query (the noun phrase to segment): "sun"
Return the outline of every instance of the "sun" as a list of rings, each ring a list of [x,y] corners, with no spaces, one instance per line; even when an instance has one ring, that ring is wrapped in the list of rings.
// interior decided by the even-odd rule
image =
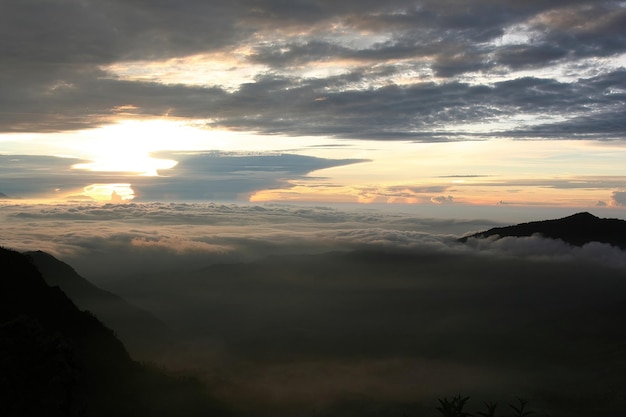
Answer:
[[[177,161],[152,157],[153,152],[164,149],[181,135],[181,129],[185,129],[176,123],[162,120],[129,120],[89,131],[83,141],[74,145],[82,156],[90,161],[73,165],[72,169],[106,172],[122,172],[145,176],[157,176],[159,170],[165,170],[170,169],[177,165]]]
[[[148,155],[144,155],[140,153],[125,152],[121,152],[116,154],[98,157],[98,159],[92,162],[76,164],[71,167],[74,169],[105,172],[123,172],[146,176],[158,176],[158,171],[163,170],[170,169],[177,165],[177,161],[164,159],[153,158]]]

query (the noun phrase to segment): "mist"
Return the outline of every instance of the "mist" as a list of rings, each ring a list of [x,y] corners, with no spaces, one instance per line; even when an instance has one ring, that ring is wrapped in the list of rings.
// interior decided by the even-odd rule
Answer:
[[[3,244],[48,251],[74,267],[82,276],[158,317],[176,336],[176,341],[161,352],[156,361],[170,371],[197,375],[213,396],[230,405],[237,414],[252,416],[323,415],[433,415],[438,398],[460,394],[472,396],[471,412],[478,410],[483,400],[510,402],[518,396],[528,398],[536,411],[555,416],[607,416],[623,405],[623,387],[626,299],[626,252],[606,244],[592,243],[579,247],[540,237],[468,240],[467,244],[458,243],[459,236],[501,224],[487,220],[444,220],[373,211],[345,211],[321,207],[148,204],[121,205],[72,205],[53,207],[5,206]]]
[[[625,278],[623,270],[574,259],[537,259],[450,254],[359,251],[317,255],[275,256],[256,262],[211,266],[193,273],[171,274],[120,282],[112,289],[160,316],[183,336],[182,352],[163,360],[175,368],[201,370],[207,380],[216,382],[217,391],[237,402],[246,397],[242,410],[249,413],[261,409],[286,412],[316,403],[327,411],[350,399],[361,398],[381,404],[433,404],[436,398],[461,391],[482,398],[530,397],[548,409],[587,413],[599,404],[567,404],[575,398],[603,395],[619,386],[619,368],[613,368],[623,343]]]

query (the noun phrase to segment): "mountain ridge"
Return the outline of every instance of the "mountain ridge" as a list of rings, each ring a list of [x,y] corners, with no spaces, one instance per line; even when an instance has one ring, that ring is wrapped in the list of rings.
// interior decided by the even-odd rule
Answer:
[[[78,415],[84,411],[80,401],[87,400],[105,406],[96,386],[108,386],[107,381],[132,369],[132,361],[120,341],[92,315],[79,311],[67,296],[57,287],[48,287],[35,266],[22,254],[0,248],[0,258],[3,274],[0,284],[0,351],[2,378],[0,382],[0,415]]]
[[[505,227],[497,227],[484,231],[461,237],[459,241],[465,244],[469,238],[486,238],[494,236],[502,237],[527,237],[538,234],[546,238],[559,239],[574,246],[581,246],[593,242],[610,244],[626,250],[626,221],[612,218],[600,218],[588,212],[580,212],[572,215],[557,219],[527,222]]]
[[[43,251],[30,251],[24,253],[39,270],[47,284],[51,286],[58,286],[72,301],[81,310],[87,310],[94,314],[108,327],[115,331],[133,357],[152,360],[157,359],[161,351],[174,342],[174,336],[172,331],[154,315],[129,303],[123,298],[111,292],[101,289],[80,275],[68,264]]]
[[[134,361],[111,329],[107,328],[93,314],[79,310],[60,288],[47,285],[38,269],[26,255],[0,247],[0,378],[0,415],[10,417],[43,415],[53,417],[101,417],[114,415],[129,416],[200,416],[229,413],[220,405],[211,400],[202,385],[190,378],[180,379]]]

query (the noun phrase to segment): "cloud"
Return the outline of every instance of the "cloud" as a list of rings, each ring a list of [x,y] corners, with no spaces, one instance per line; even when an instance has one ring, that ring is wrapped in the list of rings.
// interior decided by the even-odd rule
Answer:
[[[546,260],[554,260],[564,262],[568,262],[575,259],[579,259],[594,263],[609,265],[618,269],[626,270],[626,252],[617,247],[597,242],[592,242],[580,247],[574,247],[560,240],[554,239],[548,239],[535,235],[535,236],[518,238],[508,237],[497,239],[468,239],[468,244],[483,253],[487,253],[518,257],[523,259]]]
[[[395,250],[409,250],[419,248],[440,252],[446,245],[441,241],[452,234],[459,235],[470,230],[489,228],[499,224],[487,221],[459,221],[428,219],[416,219],[413,215],[389,214],[368,210],[348,211],[322,207],[305,207],[276,205],[256,206],[204,203],[124,203],[118,204],[69,203],[61,205],[20,205],[4,206],[2,213],[5,219],[1,244],[23,250],[45,250],[71,263],[86,275],[96,279],[110,279],[111,275],[122,276],[142,270],[156,272],[179,269],[183,266],[191,269],[215,262],[227,262],[254,259],[275,254],[319,253],[327,251],[379,247]]]
[[[614,206],[626,206],[626,191],[614,191],[612,194],[610,204]]]
[[[622,310],[623,270],[592,260],[594,255],[611,253],[603,245],[589,245],[589,257],[564,256],[570,248],[557,241],[525,240],[516,250],[510,242],[500,243],[511,252],[446,250],[436,254],[422,248],[404,251],[376,246],[354,252],[334,252],[312,255],[277,255],[250,263],[218,264],[188,273],[179,271],[173,279],[168,273],[147,281],[133,281],[132,276],[116,287],[120,292],[150,284],[153,294],[136,298],[167,319],[170,324],[195,341],[193,364],[204,363],[206,379],[215,383],[218,374],[217,392],[235,403],[245,403],[246,411],[269,409],[283,416],[315,404],[314,413],[334,411],[344,401],[355,401],[343,414],[363,415],[350,407],[374,404],[378,407],[407,407],[409,403],[436,403],[436,398],[460,391],[479,398],[529,394],[537,391],[561,394],[570,400],[587,390],[590,373],[610,368],[615,357],[596,354],[598,336],[615,341]],[[620,386],[619,372],[607,372],[598,391]],[[564,407],[558,400],[537,400],[542,407]],[[174,360],[179,366],[191,366],[180,353]],[[406,240],[422,239],[406,235]],[[577,403],[575,407],[595,407]],[[530,253],[545,253],[535,258]]]
[[[190,252],[194,252],[215,253],[224,254],[230,251],[230,248],[219,245],[215,245],[202,242],[184,239],[180,237],[173,238],[165,237],[159,237],[155,239],[154,237],[134,237],[130,242],[132,247],[153,249],[163,249],[170,250],[178,254],[182,254]]]
[[[290,188],[289,180],[303,180],[307,174],[317,170],[367,161],[356,159],[335,160],[290,154],[209,152],[207,153],[162,153],[157,156],[178,160],[178,166],[163,173],[167,175],[148,181],[138,182],[136,186],[138,200],[146,201],[171,200],[201,200],[234,201],[248,200],[250,195],[257,191],[276,188]]]
[[[0,188],[6,194],[14,198],[33,198],[50,197],[62,198],[69,193],[77,193],[83,190],[88,185],[101,182],[108,183],[126,183],[124,173],[117,174],[111,173],[95,173],[73,170],[72,166],[79,163],[84,163],[88,161],[72,158],[38,155],[0,155]]]
[[[433,197],[431,198],[431,202],[437,204],[449,204],[453,203],[453,197],[451,196],[439,196],[437,197]]]
[[[131,173],[110,173],[72,169],[75,164],[89,162],[72,158],[64,158],[48,156],[0,155],[0,188],[6,194],[16,198],[67,197],[85,199],[79,193],[95,184],[118,184],[132,187],[137,200],[149,201],[160,200],[192,200],[245,201],[256,191],[273,188],[289,188],[291,180],[305,180],[306,175],[317,170],[367,161],[362,159],[351,159],[335,160],[290,154],[209,152],[205,153],[180,153],[164,152],[158,155],[179,160],[175,168],[163,171],[161,177],[139,177]],[[111,195],[111,200],[119,202],[121,197],[116,199],[109,189],[107,196]]]
[[[449,186],[435,185],[408,185],[404,185],[381,187],[371,186],[358,188],[359,201],[368,203],[381,202],[406,204],[427,203],[431,202],[431,197],[432,193],[444,192],[450,188]]]
[[[386,411],[402,409],[430,413],[437,398],[461,391],[474,398],[497,399],[542,392],[563,394],[567,400],[589,392],[589,378],[601,376],[592,389],[600,393],[622,386],[622,374],[615,370],[612,354],[597,355],[597,345],[614,346],[620,335],[626,267],[626,252],[597,242],[579,248],[541,237],[468,240],[468,244],[460,244],[456,238],[469,230],[484,230],[498,224],[487,220],[448,220],[421,218],[412,213],[384,212],[367,207],[356,210],[278,205],[257,206],[207,203],[145,203],[93,204],[53,205],[6,204],[0,212],[3,229],[0,245],[26,250],[44,249],[67,262],[89,279],[152,312],[176,330],[183,340],[165,361],[176,369],[192,369],[211,384],[214,395],[243,407],[242,411],[269,410],[274,415],[293,415],[294,409],[309,414],[360,415],[364,406]],[[549,396],[536,400],[547,409],[567,406]],[[590,404],[575,403],[575,407],[597,407],[595,400]]]
[[[384,140],[442,141],[477,135],[464,127],[472,123],[501,122],[483,135],[571,138],[572,133],[600,139],[623,138],[624,72],[617,63],[626,50],[626,41],[622,29],[626,11],[621,3],[613,1],[540,1],[522,5],[510,0],[497,3],[472,0],[463,8],[451,7],[449,2],[426,0],[416,6],[413,1],[316,3],[300,2],[287,6],[281,1],[243,1],[217,5],[196,0],[186,0],[174,6],[155,2],[137,7],[134,3],[67,0],[61,3],[13,2],[5,6],[0,21],[4,35],[0,41],[0,50],[10,65],[0,66],[0,130],[4,132],[56,132],[101,126],[117,120],[122,107],[126,117],[178,117],[194,120],[209,120],[208,126],[267,134],[318,135]],[[232,68],[247,69],[252,75],[224,86],[209,79],[183,83],[167,80],[167,74],[183,67],[190,73],[205,56],[220,57],[226,62],[235,62],[220,79],[234,78]],[[540,125],[518,123],[502,130],[502,122],[521,115],[551,114],[557,122]],[[141,77],[118,72],[126,65],[141,63]],[[155,71],[153,64],[174,66]]]
[[[388,213],[368,207],[352,210],[341,210],[325,207],[303,207],[283,205],[248,206],[244,205],[204,203],[124,203],[118,204],[69,203],[61,205],[3,205],[3,235],[0,244],[22,250],[45,250],[70,263],[89,278],[106,281],[112,276],[122,277],[141,271],[159,273],[164,271],[191,270],[215,263],[225,263],[251,260],[278,254],[315,254],[333,251],[364,250],[380,250],[404,253],[416,252],[434,255],[467,253],[474,251],[526,258],[545,256],[566,259],[578,257],[591,261],[597,255],[558,243],[539,239],[491,242],[482,240],[472,246],[456,244],[456,237],[504,224],[487,220],[453,220],[415,217],[414,213]],[[606,247],[612,265],[623,265],[623,253]],[[543,248],[544,244],[556,245],[550,250]]]
[[[594,189],[598,190],[615,188],[624,183],[625,177],[619,176],[607,176],[603,177],[593,176],[576,176],[576,177],[564,179],[559,178],[545,179],[512,178],[504,180],[492,181],[484,181],[476,180],[465,182],[456,182],[454,185],[456,189],[468,186],[495,187],[500,187],[504,185],[508,187],[536,187],[558,189]]]
[[[525,45],[512,45],[504,47],[497,51],[497,59],[499,63],[508,67],[515,68],[521,68],[539,66],[545,66],[548,62],[560,59],[566,56],[567,51],[555,45]]]
[[[213,126],[237,127],[268,133],[323,135],[370,139],[411,139],[427,141],[450,140],[464,130],[462,126],[444,133],[432,133],[440,125],[455,125],[460,120],[477,123],[531,113],[564,114],[569,121],[526,127],[523,131],[516,128],[506,131],[486,132],[501,135],[544,137],[560,137],[581,127],[580,134],[621,138],[622,120],[612,108],[624,102],[621,95],[606,96],[606,85],[599,89],[598,78],[567,83],[543,78],[523,78],[504,81],[489,85],[472,85],[456,82],[436,84],[424,83],[401,86],[390,85],[375,89],[356,90],[344,89],[340,86],[349,82],[352,75],[361,78],[362,74],[357,73],[315,80],[292,79],[276,76],[260,78],[253,84],[244,85],[218,108]],[[619,71],[603,78],[620,79],[614,87],[623,89],[624,71]],[[322,89],[327,90],[324,101],[315,101]],[[225,117],[219,117],[221,110],[237,108]],[[261,107],[262,101],[272,105]],[[581,97],[581,91],[589,92]],[[598,122],[589,124],[590,119]]]

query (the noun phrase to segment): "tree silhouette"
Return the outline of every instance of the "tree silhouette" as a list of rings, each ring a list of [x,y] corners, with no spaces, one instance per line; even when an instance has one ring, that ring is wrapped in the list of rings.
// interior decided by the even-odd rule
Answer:
[[[437,409],[440,413],[442,417],[471,417],[472,415],[464,411],[465,406],[470,397],[462,397],[458,395],[449,399],[447,397],[438,400],[440,405]]]

